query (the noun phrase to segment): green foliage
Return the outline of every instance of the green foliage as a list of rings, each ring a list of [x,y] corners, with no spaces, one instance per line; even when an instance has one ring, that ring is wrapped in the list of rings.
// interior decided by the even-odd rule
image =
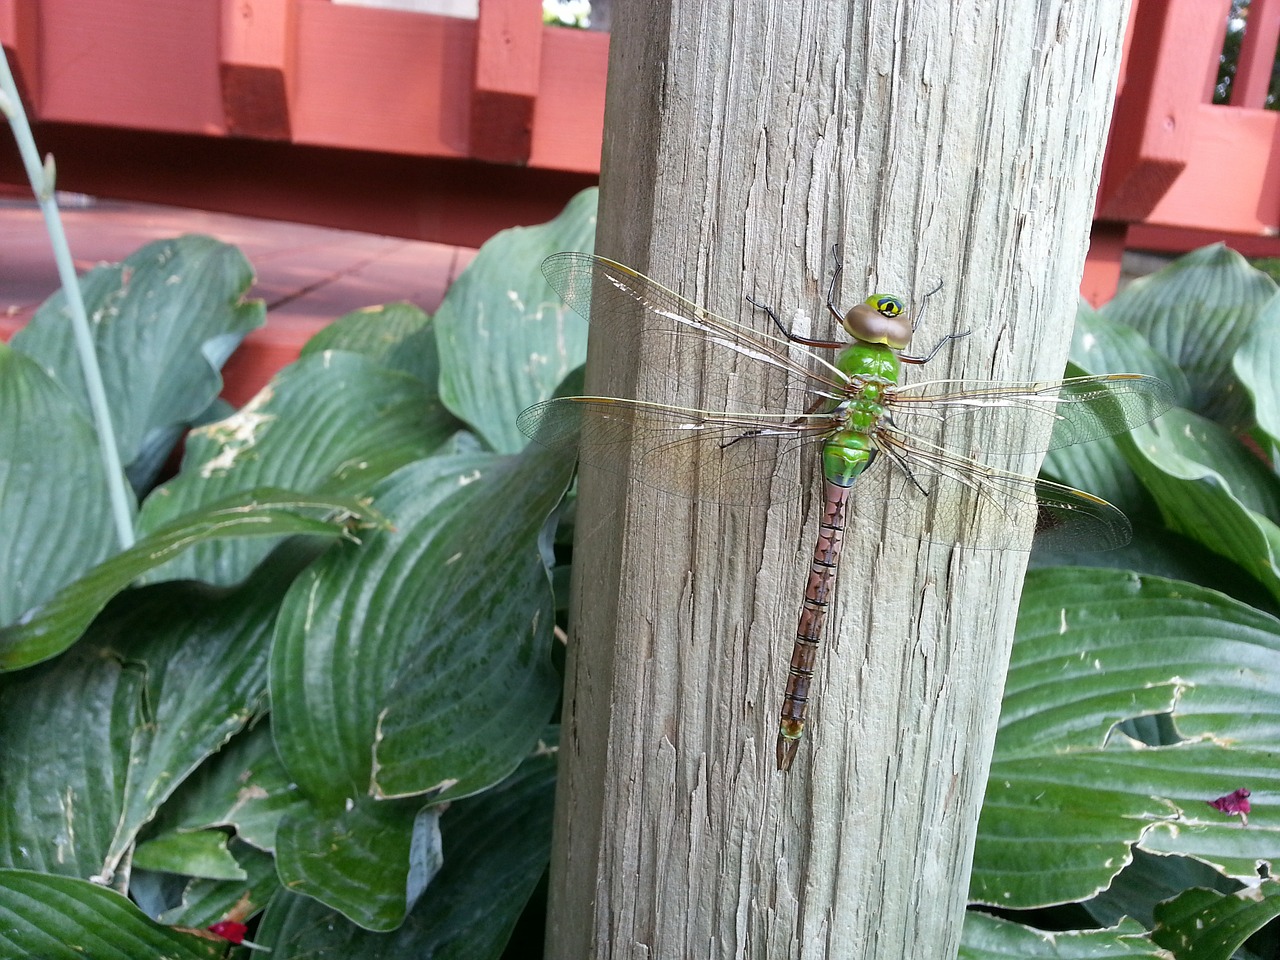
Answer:
[[[57,324],[43,322],[0,353],[0,384],[9,414],[1,434],[0,537],[0,921],[16,948],[31,956],[221,956],[228,945],[199,932],[223,918],[258,918],[251,938],[277,956],[497,958],[547,862],[555,766],[556,643],[555,551],[568,542],[552,522],[573,463],[519,439],[515,415],[555,391],[583,359],[586,326],[543,285],[538,266],[548,252],[590,247],[595,197],[585,194],[554,224],[500,235],[483,249],[433,318],[401,303],[339,318],[243,409],[209,422],[221,362],[261,310],[240,300],[249,282],[238,254],[205,238],[175,239],[85,279],[111,402],[138,495],[138,545],[117,553],[106,517],[97,445]],[[976,854],[962,957],[1248,957],[1261,954],[1280,896],[1269,872],[1280,836],[1273,798],[1280,794],[1280,619],[1277,352],[1280,303],[1273,283],[1219,246],[1192,253],[1096,312],[1082,307],[1071,360],[1081,371],[1154,373],[1174,385],[1181,407],[1126,438],[1055,450],[1045,472],[1118,502],[1134,522],[1134,543],[1076,567],[1044,552],[1027,578]],[[153,489],[154,467],[193,423],[178,475]],[[1249,822],[1208,803],[1242,787],[1252,791]]]
[[[549,252],[546,233],[535,230],[508,230],[494,237],[484,247],[487,257],[478,257],[456,280],[434,318],[441,363],[440,396],[446,407],[475,430],[489,449],[507,454],[523,449],[527,441],[515,425],[515,414],[549,396],[572,369],[581,364],[586,348],[586,325],[549,290],[539,268]],[[595,190],[588,190],[574,198],[556,222],[560,250],[589,250],[594,242]],[[484,363],[474,362],[477,345],[483,346]]]
[[[99,266],[81,278],[80,285],[98,356],[120,457],[137,483],[145,485],[164,461],[154,454],[171,448],[183,430],[214,401],[221,388],[220,368],[247,333],[266,322],[263,302],[242,299],[252,282],[252,269],[239,250],[208,237],[188,236],[150,243],[118,265]],[[90,417],[90,402],[69,326],[69,313],[63,292],[52,296],[11,340],[14,349],[37,362]],[[141,457],[143,450],[152,451],[152,458]]]
[[[592,244],[594,198],[588,193],[554,224],[501,234],[482,250],[433,318],[404,303],[340,317],[245,407],[215,420],[220,365],[264,310],[242,298],[253,276],[237,251],[203,236],[164,241],[82,278],[120,447],[137,495],[137,544],[120,552],[109,524],[101,460],[58,295],[0,355],[0,386],[8,415],[0,437],[0,566],[0,795],[0,920],[7,941],[29,956],[223,956],[230,945],[203,928],[267,911],[254,939],[275,955],[497,957],[548,861],[557,729],[551,726],[558,696],[550,521],[572,477],[572,462],[513,442],[515,415],[566,374],[551,346],[585,336],[544,287],[538,267],[548,252]],[[185,432],[185,454],[176,476],[154,487],[156,471]]]
[[[1121,503],[1134,522],[1134,541],[1125,549],[1087,558],[1095,567],[1056,566],[1061,557],[1035,556],[1024,591],[974,862],[970,899],[1004,918],[973,912],[964,934],[966,958],[1170,956],[1198,960],[1270,955],[1267,925],[1280,911],[1280,889],[1269,867],[1280,855],[1280,819],[1273,805],[1280,792],[1280,618],[1279,522],[1280,488],[1275,472],[1277,379],[1275,323],[1280,301],[1274,282],[1219,245],[1187,254],[1160,272],[1134,283],[1098,312],[1080,308],[1071,361],[1087,373],[1130,371],[1158,375],[1176,387],[1181,406],[1124,438],[1053,451],[1044,470]],[[1209,802],[1243,788],[1252,791],[1248,818],[1217,810]]]

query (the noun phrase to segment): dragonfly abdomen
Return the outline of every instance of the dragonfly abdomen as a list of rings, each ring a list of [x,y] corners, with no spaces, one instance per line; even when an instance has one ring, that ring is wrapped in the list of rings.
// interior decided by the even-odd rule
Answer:
[[[829,606],[834,589],[844,530],[846,507],[852,484],[839,484],[824,478],[824,508],[789,667],[787,683],[781,710],[776,751],[778,770],[789,770],[802,738],[818,648],[825,628]]]

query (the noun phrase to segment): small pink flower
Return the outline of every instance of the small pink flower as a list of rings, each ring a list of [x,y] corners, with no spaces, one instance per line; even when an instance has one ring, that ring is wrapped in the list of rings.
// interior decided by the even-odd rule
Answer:
[[[1206,802],[1211,806],[1220,811],[1230,815],[1240,814],[1242,820],[1242,824],[1247,826],[1248,816],[1251,810],[1250,797],[1250,790],[1246,788],[1239,788],[1231,793]]]
[[[212,924],[208,928],[211,932],[237,945],[243,942],[248,929],[245,924],[234,921],[226,920]]]

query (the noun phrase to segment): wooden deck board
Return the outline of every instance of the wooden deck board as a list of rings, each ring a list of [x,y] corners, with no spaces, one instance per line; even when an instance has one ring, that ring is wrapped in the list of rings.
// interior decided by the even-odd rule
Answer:
[[[79,273],[101,262],[117,262],[152,240],[190,233],[205,233],[239,247],[252,263],[258,278],[249,296],[264,298],[268,306],[267,326],[251,334],[224,370],[226,399],[238,406],[251,397],[277,369],[295,358],[302,342],[326,324],[349,311],[403,299],[433,313],[451,282],[476,252],[468,248],[210,212],[136,203],[96,202],[86,207],[63,209],[64,224]],[[34,202],[0,202],[0,335],[7,340],[58,287],[57,277],[42,219]]]

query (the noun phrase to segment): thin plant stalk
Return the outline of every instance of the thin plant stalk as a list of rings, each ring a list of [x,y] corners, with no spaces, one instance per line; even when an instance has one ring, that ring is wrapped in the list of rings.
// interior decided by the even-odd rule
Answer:
[[[100,368],[83,301],[65,233],[54,196],[55,170],[52,155],[43,166],[4,51],[0,48],[0,110],[9,121],[31,184],[45,221],[66,303],[68,307],[93,417],[96,425],[102,462],[121,549],[132,546],[135,539],[130,507],[131,502],[116,442]]]

